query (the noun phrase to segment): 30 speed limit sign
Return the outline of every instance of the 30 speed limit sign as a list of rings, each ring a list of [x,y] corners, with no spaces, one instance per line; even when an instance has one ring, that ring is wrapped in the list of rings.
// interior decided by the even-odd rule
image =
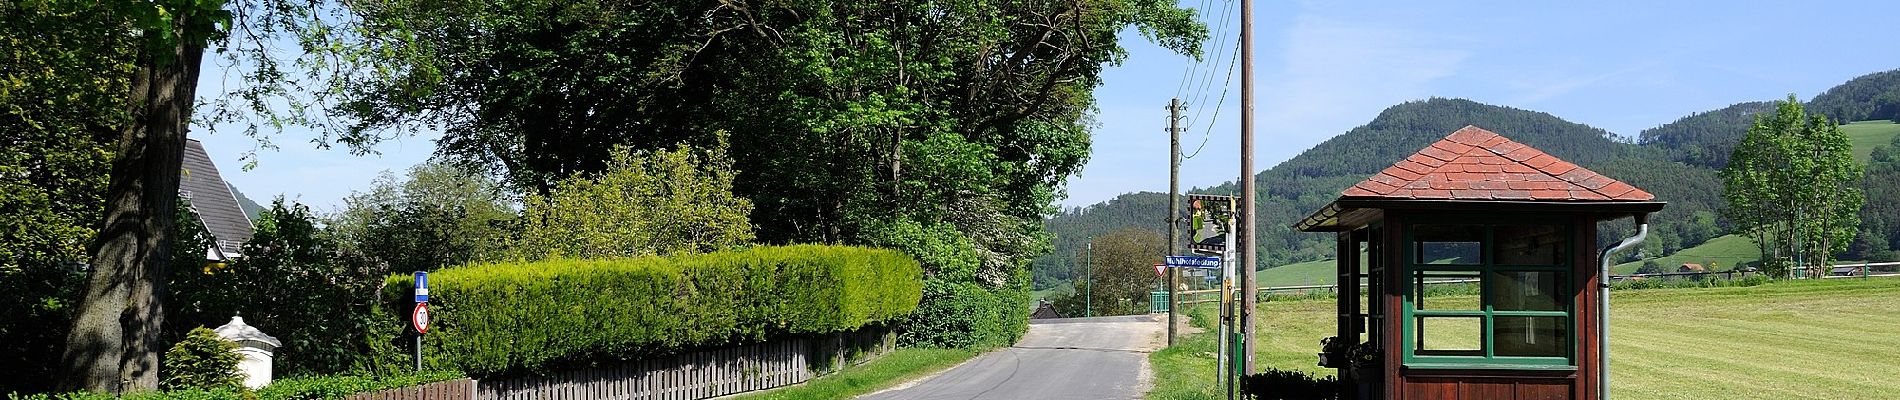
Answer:
[[[426,333],[429,323],[429,318],[428,303],[417,303],[412,315],[412,319],[413,327],[419,334]]]

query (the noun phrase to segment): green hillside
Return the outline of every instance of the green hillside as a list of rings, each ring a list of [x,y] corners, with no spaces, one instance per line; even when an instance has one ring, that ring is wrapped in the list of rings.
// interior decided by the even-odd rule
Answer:
[[[1676,267],[1686,263],[1702,264],[1706,266],[1712,262],[1715,266],[1712,270],[1728,270],[1744,263],[1760,260],[1760,251],[1751,239],[1737,235],[1725,235],[1708,241],[1700,245],[1682,250],[1673,254],[1655,260],[1668,272],[1675,272]],[[1614,265],[1611,270],[1615,274],[1632,274],[1644,264],[1640,261]]]
[[[1890,144],[1896,136],[1900,136],[1900,125],[1888,120],[1874,120],[1872,121],[1861,121],[1842,125],[1842,130],[1851,138],[1856,159],[1865,162],[1869,160],[1869,155],[1876,146]]]
[[[1333,284],[1336,280],[1336,262],[1332,260],[1320,260],[1291,264],[1267,269],[1260,272],[1258,285],[1264,287]]]
[[[1546,113],[1456,99],[1434,98],[1391,106],[1365,124],[1326,141],[1259,174],[1257,267],[1282,265],[1262,275],[1269,285],[1299,285],[1330,281],[1327,263],[1333,252],[1332,235],[1292,232],[1288,225],[1337,197],[1340,191],[1466,124],[1477,125],[1651,192],[1670,205],[1652,218],[1652,239],[1666,255],[1685,250],[1682,257],[1740,261],[1747,257],[1732,242],[1699,247],[1728,232],[1720,215],[1722,184],[1717,172],[1758,114],[1775,110],[1774,102],[1745,102],[1693,115],[1641,132],[1635,144],[1595,127],[1563,120]],[[1033,269],[1039,283],[1066,280],[1072,259],[1089,236],[1131,226],[1159,228],[1167,197],[1157,193],[1132,193],[1093,206],[1066,210],[1044,222],[1053,237],[1053,252],[1035,260]],[[1831,89],[1809,102],[1810,111],[1851,120],[1869,120],[1843,125],[1860,160],[1869,160],[1874,146],[1900,138],[1900,125],[1882,119],[1900,112],[1900,70],[1864,75]],[[1900,196],[1900,166],[1869,165],[1861,231],[1843,258],[1881,260],[1900,258],[1900,202],[1882,201]],[[1602,226],[1599,246],[1630,230],[1628,221]],[[1237,190],[1233,182],[1190,192],[1230,194]]]

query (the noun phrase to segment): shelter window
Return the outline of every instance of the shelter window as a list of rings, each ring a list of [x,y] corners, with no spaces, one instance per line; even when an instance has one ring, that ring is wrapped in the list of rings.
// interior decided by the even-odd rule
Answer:
[[[1404,351],[1407,365],[1441,365],[1574,366],[1574,277],[1570,268],[1570,228],[1564,224],[1510,224],[1420,224],[1408,226],[1404,274],[1410,281],[1405,290]]]

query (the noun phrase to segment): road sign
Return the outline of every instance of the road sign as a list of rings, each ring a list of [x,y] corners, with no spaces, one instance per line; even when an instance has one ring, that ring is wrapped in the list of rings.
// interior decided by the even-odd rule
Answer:
[[[1165,256],[1166,265],[1175,268],[1195,268],[1218,269],[1222,267],[1221,258],[1217,257],[1191,256]]]
[[[428,308],[428,303],[417,303],[412,315],[412,326],[419,334],[426,333],[429,323],[430,318]]]
[[[414,294],[415,302],[420,303],[425,303],[429,301],[429,292],[427,282],[427,272],[417,270],[414,274]]]
[[[1164,264],[1154,264],[1153,266],[1156,272],[1158,277],[1164,276],[1165,271],[1168,265]]]

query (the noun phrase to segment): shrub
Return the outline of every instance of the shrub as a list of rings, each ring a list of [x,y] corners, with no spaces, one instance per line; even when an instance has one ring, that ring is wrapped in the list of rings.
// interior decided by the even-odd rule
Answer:
[[[211,330],[201,326],[191,330],[184,339],[174,344],[165,354],[162,368],[163,376],[162,389],[241,389],[242,377],[237,367],[241,357],[233,351],[237,348],[237,344],[223,339]]]
[[[1336,378],[1330,376],[1317,378],[1305,372],[1289,370],[1267,369],[1260,373],[1242,376],[1239,383],[1243,398],[1258,400],[1327,400],[1339,398],[1340,384]]]
[[[627,148],[617,148],[604,173],[566,177],[546,195],[533,195],[525,199],[519,238],[511,250],[518,258],[537,259],[548,257],[592,258],[625,257],[718,251],[751,242],[754,234],[748,216],[754,207],[750,200],[732,194],[733,161],[728,155],[724,133],[715,146],[701,151],[685,144],[673,151],[635,152]]]
[[[333,374],[359,367],[357,360],[370,350],[364,333],[370,330],[370,313],[377,303],[378,278],[389,273],[372,267],[372,263],[354,262],[339,251],[334,234],[324,228],[309,207],[279,199],[257,219],[254,236],[244,246],[244,258],[223,267],[204,268],[179,266],[171,270],[171,300],[167,305],[167,324],[184,327],[221,325],[240,312],[248,324],[283,341],[274,361],[278,375]]]
[[[431,371],[418,373],[407,373],[377,376],[371,375],[349,375],[327,376],[287,379],[278,380],[256,392],[257,400],[274,400],[278,399],[291,400],[339,399],[355,394],[415,386],[424,384],[461,378],[461,373],[449,371]]]
[[[177,389],[132,393],[121,397],[110,394],[93,392],[77,392],[24,395],[10,394],[6,398],[17,400],[301,400],[342,399],[354,394],[417,386],[423,384],[460,378],[463,374],[447,371],[425,372],[375,376],[369,375],[343,375],[280,379],[265,387],[253,392],[238,388],[206,389]]]
[[[1017,315],[1016,311],[1026,314],[1027,293],[1021,288],[991,288],[979,283],[953,281],[932,277],[924,281],[923,302],[909,319],[900,335],[900,341],[907,346],[959,348],[984,348],[1009,345],[1019,338],[1026,327],[1027,315]]]
[[[548,370],[560,363],[621,359],[674,352],[685,349],[759,342],[776,335],[842,332],[897,320],[916,309],[921,293],[921,269],[913,258],[894,251],[852,247],[799,245],[707,254],[606,260],[552,260],[474,265],[441,270],[431,275],[432,327],[425,341],[427,362],[462,370],[479,377]],[[411,276],[405,274],[388,277],[383,295],[393,315],[409,315]]]

